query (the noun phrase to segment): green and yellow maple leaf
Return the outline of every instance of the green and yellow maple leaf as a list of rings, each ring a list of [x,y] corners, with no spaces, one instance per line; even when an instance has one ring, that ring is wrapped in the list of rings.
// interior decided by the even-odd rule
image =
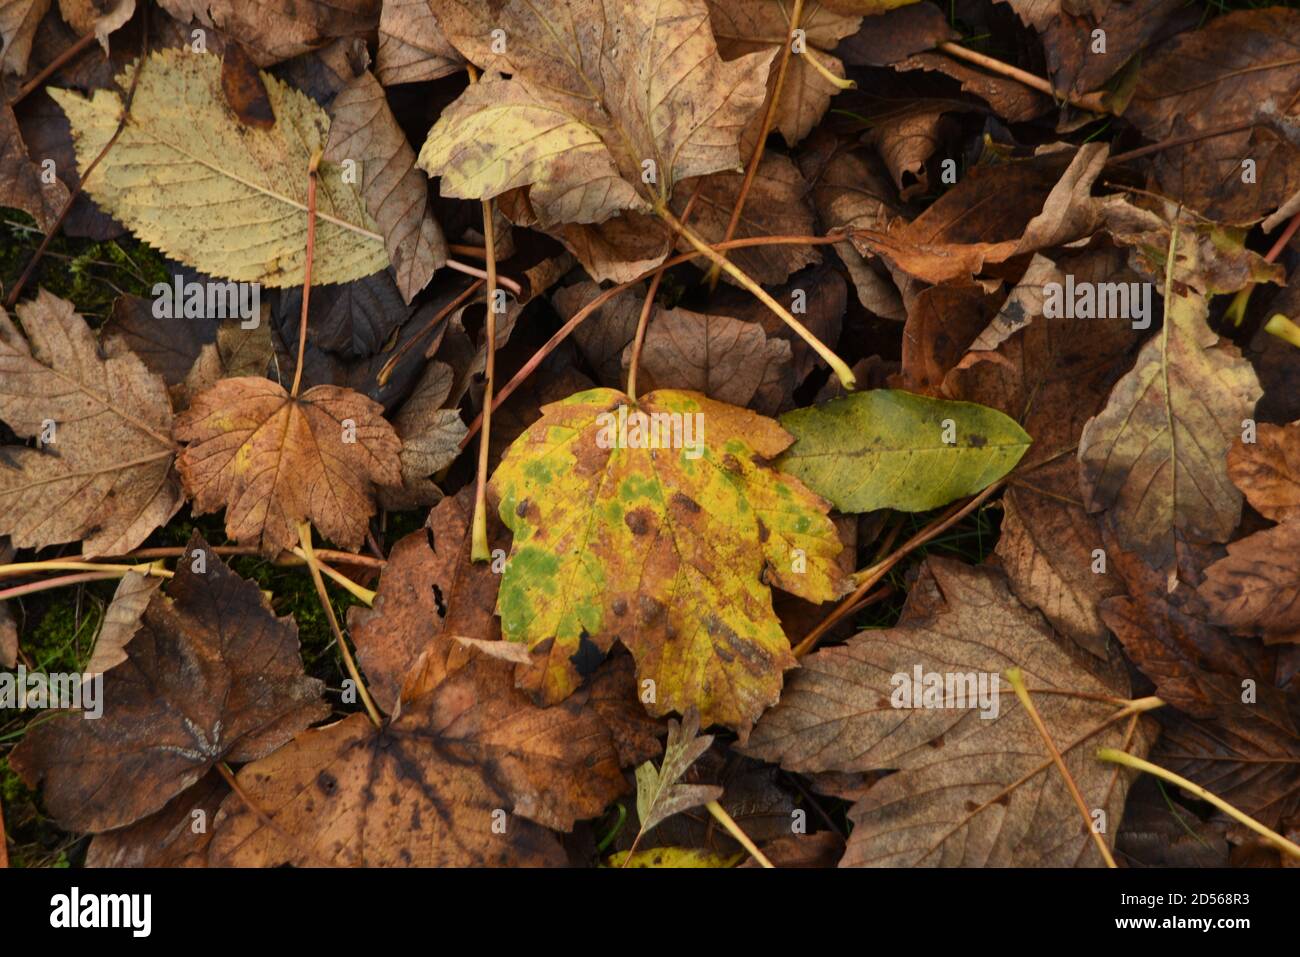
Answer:
[[[834,599],[846,589],[834,560],[842,547],[827,513],[829,505],[797,480],[767,465],[793,440],[775,421],[693,392],[661,389],[634,401],[614,389],[592,389],[543,407],[543,416],[513,443],[490,486],[514,538],[497,602],[505,638],[529,644],[534,660],[520,665],[516,680],[543,702],[554,703],[570,694],[619,639],[635,656],[643,702],[655,716],[697,706],[703,725],[724,724],[746,734],[755,717],[778,699],[784,671],[796,663],[772,605],[770,584],[816,602]]]

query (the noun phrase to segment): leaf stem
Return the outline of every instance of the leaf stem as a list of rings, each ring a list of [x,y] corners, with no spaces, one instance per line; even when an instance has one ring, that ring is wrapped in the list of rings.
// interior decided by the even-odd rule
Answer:
[[[130,572],[107,571],[109,572],[87,572],[57,577],[29,583],[0,591],[0,601],[22,597],[27,595],[88,582],[119,579]]]
[[[721,823],[728,832],[763,868],[774,869],[774,865],[769,860],[743,831],[735,821],[717,801],[708,801],[705,806],[712,816]]]
[[[851,391],[855,385],[855,378],[848,365],[824,344],[773,298],[750,276],[723,256],[688,227],[677,219],[664,203],[658,203],[655,211],[672,229],[695,249],[719,267],[744,287],[802,338],[830,366],[845,389]]]
[[[360,674],[355,661],[340,628],[322,578],[320,564],[313,551],[312,544],[311,526],[309,522],[301,522],[298,527],[301,549],[306,560],[320,601],[323,607],[347,669],[356,685],[363,704],[373,724],[377,727],[382,727],[382,718]]]
[[[477,470],[475,501],[472,524],[471,561],[487,562],[491,557],[487,534],[487,507],[486,494],[488,478],[491,421],[495,380],[496,336],[497,317],[496,308],[496,293],[497,281],[494,226],[491,199],[482,202],[483,214],[483,229],[485,240],[487,275],[485,292],[486,308],[485,328],[486,332],[486,380]]]
[[[320,559],[319,551],[316,556],[316,561],[321,572],[342,587],[367,606],[373,606],[376,596],[376,592],[364,587],[336,570]],[[310,567],[311,563],[303,549],[296,546],[293,550],[294,555],[300,558]]]
[[[1296,859],[1300,859],[1300,847],[1199,785],[1177,774],[1129,753],[1109,748],[1101,748],[1095,753],[1099,759],[1123,765],[1152,774],[1183,789],[1214,806],[1240,823],[1271,841],[1283,852]]]
[[[1050,82],[1018,68],[950,41],[939,43],[937,48],[955,58],[966,60],[994,73],[1004,76],[1049,96],[1058,101],[1063,100],[1082,110],[1098,113],[1110,112],[1103,102],[1103,94],[1099,92],[1081,95],[1056,90]]]
[[[633,279],[605,290],[571,317],[515,374],[511,379],[495,396],[492,409],[497,409],[522,383],[578,326],[601,306],[623,292],[634,287],[660,269],[664,270],[700,257],[705,254],[695,251],[680,254],[667,260],[659,266]],[[844,241],[845,236],[838,232],[822,236],[766,236],[735,239],[725,243],[714,244],[713,248],[719,250],[765,245],[787,245],[791,244],[828,245]],[[482,419],[481,415],[471,423],[460,445],[462,451],[479,431]]]
[[[102,563],[86,561],[49,560],[45,561],[14,563],[0,566],[0,578],[13,577],[47,571],[80,571],[111,572],[120,575],[132,572],[160,577],[172,577],[173,573],[160,566],[157,562],[133,564]]]
[[[853,593],[841,600],[840,604],[795,647],[793,652],[796,657],[802,657],[813,650],[822,636],[857,606],[874,586],[900,561],[909,553],[942,533],[986,501],[1004,483],[1000,480],[988,487],[964,505],[956,505],[935,519],[893,551],[890,555],[859,573],[860,583]]]
[[[748,196],[764,153],[767,138],[771,131],[782,92],[792,53],[795,33],[801,19],[804,0],[794,0],[790,15],[787,36],[782,51],[774,85],[765,111],[753,154],[750,158],[744,178],[723,237],[723,242],[733,238]],[[721,273],[720,267],[715,263],[710,268],[707,278],[710,291],[715,289]]]
[[[307,219],[307,233],[297,359],[290,397],[297,398],[300,388],[304,363],[307,335],[310,290],[314,256],[317,201],[318,168],[323,152],[318,149],[310,157],[308,168]]]
[[[1028,714],[1062,776],[1071,795],[1083,819],[1085,828],[1091,835],[1107,867],[1114,869],[1117,865],[1104,839],[1096,828],[1077,784],[1072,776],[1029,694],[1024,682],[1022,670],[1017,666],[1007,670],[1006,675],[1017,697]]]
[[[635,404],[636,396],[637,374],[650,315],[653,311],[655,297],[664,271],[660,270],[655,272],[647,289],[642,306],[633,342],[633,348],[630,361],[627,384],[627,393],[631,401]]]

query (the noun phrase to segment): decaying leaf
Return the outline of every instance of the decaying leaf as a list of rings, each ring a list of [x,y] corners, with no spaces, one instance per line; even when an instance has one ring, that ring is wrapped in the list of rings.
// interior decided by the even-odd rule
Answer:
[[[1283,427],[1262,422],[1258,425],[1255,440],[1251,443],[1235,442],[1228,453],[1228,472],[1233,483],[1241,490],[1252,507],[1266,517],[1279,522],[1300,520],[1300,420]]]
[[[31,727],[9,760],[31,787],[43,780],[45,806],[64,826],[81,831],[102,831],[123,827],[157,811],[205,775],[219,761],[248,762],[272,753],[300,730],[328,715],[320,681],[305,676],[298,652],[297,626],[291,618],[276,618],[256,585],[232,573],[196,532],[170,584],[151,598],[138,631],[125,647],[126,660],[104,674],[100,717],[87,721],[79,711],[61,711],[47,721]]]
[[[123,90],[131,86],[130,70],[140,69],[128,122],[111,150],[84,183],[87,193],[145,240],[169,255],[210,275],[278,287],[302,284],[306,248],[308,167],[313,152],[325,148],[329,119],[315,103],[270,75],[262,76],[277,121],[269,130],[241,126],[223,100],[220,57],[210,54],[161,50],[117,78]],[[339,168],[325,163],[318,179],[314,283],[345,282],[385,268],[390,260],[357,186],[346,182]],[[83,173],[118,129],[123,103],[117,92],[100,89],[88,100],[68,90],[49,91],[73,124],[79,167]]]
[[[357,548],[363,540],[369,516],[374,513],[374,486],[401,484],[400,442],[377,403],[347,389],[323,384],[292,398],[281,385],[268,379],[247,377],[222,380],[194,399],[188,410],[175,420],[175,437],[186,445],[176,463],[197,514],[226,508],[226,531],[233,540],[256,543],[269,557],[298,544],[298,524],[309,519],[322,534],[344,548]]]
[[[1104,808],[1114,830],[1121,819],[1127,783],[1093,755],[1096,746],[1123,747],[1125,727],[1109,722],[1119,705],[1098,696],[1128,697],[1122,677],[1093,675],[1052,633],[1039,615],[1020,606],[997,571],[930,557],[927,566],[938,589],[934,605],[891,629],[862,632],[844,646],[825,649],[805,659],[780,701],[757,725],[745,752],[797,771],[901,769],[873,785],[849,813],[854,825],[842,866],[1096,866],[1102,860],[1038,731],[1001,676],[1008,668],[1021,667],[1035,704],[1090,807]],[[1142,728],[1129,748],[1144,755],[1153,737]]]
[[[923,511],[980,491],[1010,471],[1030,447],[1030,437],[1013,421],[998,411],[973,404],[932,399],[896,390],[873,390],[851,394],[818,407],[795,410],[782,416],[780,423],[796,437],[796,444],[778,460],[778,467],[830,500],[840,511],[861,512],[882,508]]]
[[[384,0],[378,26],[379,41],[376,57],[375,75],[385,86],[437,79],[463,69],[464,61],[447,40],[432,15],[428,0]]]
[[[773,421],[692,393],[667,390],[640,397],[634,405],[623,393],[597,388],[544,407],[543,417],[515,441],[491,480],[501,517],[515,535],[497,603],[506,639],[527,642],[539,661],[518,677],[542,701],[561,701],[598,665],[617,638],[637,660],[638,680],[653,680],[655,692],[646,709],[657,715],[697,706],[703,725],[726,724],[744,734],[754,718],[778,697],[783,672],[795,662],[771,607],[769,584],[818,602],[834,598],[844,590],[834,560],[841,547],[822,501],[797,481],[762,464],[786,448],[791,438]]]
[[[154,594],[163,583],[163,578],[128,572],[120,581],[108,606],[89,661],[84,670],[89,676],[103,673],[127,660],[126,646],[141,626],[144,614]]]
[[[22,76],[27,70],[27,65],[38,25],[50,6],[50,0],[0,0],[0,42],[3,48],[0,52],[0,73],[10,73]]]
[[[507,663],[480,657],[443,677],[432,691],[406,704],[400,716],[379,730],[360,713],[323,728],[304,732],[277,752],[240,770],[237,780],[259,814],[238,798],[228,798],[218,818],[209,854],[211,863],[222,866],[327,865],[376,866],[530,866],[563,864],[559,842],[546,828],[569,830],[577,819],[596,815],[625,788],[612,744],[593,713],[576,698],[550,709],[533,706],[512,685]]]
[[[361,192],[368,210],[383,235],[400,292],[407,303],[429,282],[435,270],[445,265],[447,254],[446,239],[433,215],[426,177],[414,168],[415,154],[389,108],[380,83],[368,72],[362,72],[337,94],[332,104],[326,159],[341,166],[349,160],[361,167]]]
[[[329,40],[342,37],[365,36],[374,29],[378,21],[381,0],[260,0],[251,4],[240,0],[160,0],[160,5],[182,22],[193,21],[202,25],[213,26],[238,39],[246,46],[260,65],[265,67],[326,45]]]
[[[644,217],[672,197],[674,186],[685,179],[740,167],[739,135],[761,107],[772,50],[750,54],[726,63],[719,58],[703,0],[668,0],[652,5],[625,4],[616,0],[581,0],[577,2],[509,0],[488,8],[447,0],[434,0],[433,12],[453,46],[488,74],[442,113],[420,153],[419,165],[440,178],[443,195],[485,200],[517,187],[529,186],[529,202],[538,227],[555,231],[596,279],[613,278],[608,261],[608,244],[633,241],[643,250],[636,258],[641,271],[659,264],[670,249],[666,227]],[[514,40],[494,45],[494,29]],[[635,228],[627,214],[641,214]]]
[[[1122,546],[1135,551],[1154,567],[1171,569],[1182,541],[1219,542],[1227,540],[1239,520],[1242,497],[1228,477],[1226,454],[1262,393],[1253,370],[1234,345],[1219,338],[1206,324],[1207,301],[1193,289],[1172,280],[1172,263],[1164,291],[1165,313],[1163,328],[1144,345],[1132,370],[1116,384],[1105,409],[1086,424],[1080,437],[1078,455],[1084,501],[1090,512],[1104,511]],[[1181,247],[1173,246],[1174,255],[1193,257]]]
[[[176,451],[171,440],[172,410],[164,382],[125,348],[101,353],[93,333],[69,303],[43,290],[33,300],[16,308],[28,338],[24,339],[8,316],[0,309],[0,418],[20,436],[41,439],[43,448],[9,447],[0,448],[0,534],[9,536],[17,547],[43,547],[53,543],[82,541],[86,554],[115,554],[131,550],[174,515],[183,501],[171,466]]]
[[[839,88],[808,62],[814,57],[828,73],[843,79],[845,66],[831,52],[840,40],[856,32],[861,22],[860,16],[839,13],[817,0],[804,5],[799,25],[803,30],[803,48],[791,56],[773,125],[791,147],[803,139],[822,117]],[[778,51],[786,44],[790,28],[790,9],[787,5],[760,0],[706,0],[713,32],[717,39],[719,52],[727,60],[756,52]],[[769,98],[775,83],[774,69],[769,79]]]

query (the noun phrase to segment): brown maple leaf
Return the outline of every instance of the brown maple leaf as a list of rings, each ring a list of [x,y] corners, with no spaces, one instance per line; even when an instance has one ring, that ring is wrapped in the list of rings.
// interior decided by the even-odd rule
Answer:
[[[151,598],[138,631],[125,647],[126,659],[103,675],[102,696],[109,704],[98,719],[85,719],[80,711],[61,711],[47,721],[32,726],[9,760],[32,788],[44,781],[44,807],[68,830],[101,831],[122,827],[153,813],[204,776],[218,761],[249,762],[273,752],[300,730],[328,715],[322,682],[304,675],[294,620],[275,616],[257,586],[231,572],[196,532],[168,587]]]
[[[357,549],[364,538],[368,517],[375,512],[374,486],[401,484],[400,442],[377,403],[349,389],[319,384],[292,398],[278,383],[260,377],[224,379],[196,398],[175,424],[175,438],[188,444],[176,462],[197,515],[226,507],[226,532],[234,541],[255,541],[266,556],[273,556],[298,544],[298,524],[309,519],[321,533],[344,548]]]

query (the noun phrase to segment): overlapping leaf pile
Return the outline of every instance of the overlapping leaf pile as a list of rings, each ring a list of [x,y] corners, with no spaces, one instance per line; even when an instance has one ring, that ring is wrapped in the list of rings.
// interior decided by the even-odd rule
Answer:
[[[1103,4],[973,0],[943,10],[925,0],[576,0],[115,3],[89,16],[76,5],[0,1],[0,202],[35,225],[11,230],[0,330],[0,667],[102,680],[102,718],[23,686],[24,707],[0,723],[5,838],[16,855],[96,866],[736,866],[924,866],[1279,865],[1300,834],[1300,295],[1286,280],[1300,261],[1300,11],[1278,7],[1202,16],[1171,0]],[[34,230],[147,251],[155,265],[97,313],[30,237]],[[347,615],[289,605],[266,568],[350,595]],[[1098,756],[1103,747],[1228,801],[1235,816]],[[45,619],[83,605],[100,607],[99,627],[51,648]],[[59,55],[91,31],[104,45]]]

